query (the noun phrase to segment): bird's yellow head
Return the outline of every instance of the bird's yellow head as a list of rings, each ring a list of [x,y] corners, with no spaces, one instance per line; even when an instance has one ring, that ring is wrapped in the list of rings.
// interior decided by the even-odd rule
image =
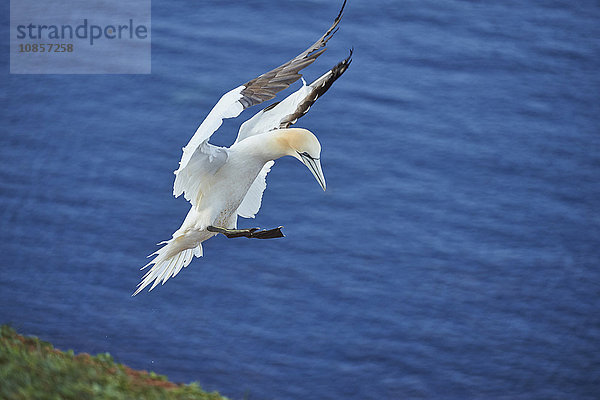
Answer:
[[[294,157],[306,165],[313,174],[323,189],[326,190],[326,183],[323,174],[320,162],[321,146],[318,140],[314,134],[308,130],[300,128],[292,128],[290,129],[282,129],[277,139],[278,145],[285,149],[286,154]]]

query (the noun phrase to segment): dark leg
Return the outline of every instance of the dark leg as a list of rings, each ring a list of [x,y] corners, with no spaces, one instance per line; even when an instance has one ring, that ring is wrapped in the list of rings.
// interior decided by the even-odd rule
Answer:
[[[243,229],[228,229],[219,227],[209,226],[208,225],[207,230],[211,232],[221,233],[222,234],[229,238],[244,237],[249,237],[255,231],[259,228]]]
[[[283,233],[281,232],[282,226],[273,229],[267,230],[257,230],[260,228],[240,229],[228,229],[219,227],[209,226],[208,225],[207,230],[211,232],[221,233],[222,234],[229,238],[244,237],[251,238],[264,239],[268,239],[284,237]]]

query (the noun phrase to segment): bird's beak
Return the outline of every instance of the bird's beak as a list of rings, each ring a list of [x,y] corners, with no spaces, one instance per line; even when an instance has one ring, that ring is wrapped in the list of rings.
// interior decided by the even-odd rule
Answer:
[[[319,159],[304,155],[301,155],[302,161],[308,168],[312,173],[324,191],[326,190],[326,184]]]

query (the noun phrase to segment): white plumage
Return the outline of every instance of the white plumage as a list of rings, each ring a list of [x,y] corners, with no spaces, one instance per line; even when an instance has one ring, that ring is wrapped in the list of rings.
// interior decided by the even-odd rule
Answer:
[[[352,54],[308,86],[302,79],[302,87],[279,103],[275,103],[258,112],[241,126],[235,143],[229,148],[215,146],[209,143],[210,136],[221,126],[223,119],[236,117],[246,108],[272,98],[279,92],[301,77],[299,71],[311,63],[324,51],[327,42],[335,32],[342,15],[345,3],[331,28],[316,42],[300,55],[280,66],[230,91],[221,97],[184,148],[175,179],[173,192],[176,198],[183,194],[192,206],[180,228],[174,232],[171,239],[158,244],[163,246],[149,257],[155,256],[144,268],[152,266],[142,279],[133,296],[151,284],[150,290],[178,274],[182,268],[187,267],[194,257],[201,257],[203,253],[202,243],[217,234],[214,228],[226,231],[237,228],[237,217],[254,218],[260,209],[263,193],[266,188],[266,176],[274,164],[274,159],[290,155],[307,165],[324,190],[325,183],[320,164],[321,147],[316,137],[306,129],[290,128],[331,85],[349,66]]]

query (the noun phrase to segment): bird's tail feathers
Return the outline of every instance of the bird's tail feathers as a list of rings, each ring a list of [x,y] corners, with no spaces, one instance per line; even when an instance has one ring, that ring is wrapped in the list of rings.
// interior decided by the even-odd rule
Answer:
[[[194,257],[202,257],[202,245],[198,244],[196,247],[190,248],[178,237],[158,244],[164,246],[148,256],[149,257],[156,256],[147,264],[140,269],[142,270],[150,266],[153,266],[146,272],[133,295],[134,296],[141,292],[143,289],[152,284],[150,291],[156,287],[160,283],[164,284],[168,279],[177,275],[183,268],[188,266]]]

